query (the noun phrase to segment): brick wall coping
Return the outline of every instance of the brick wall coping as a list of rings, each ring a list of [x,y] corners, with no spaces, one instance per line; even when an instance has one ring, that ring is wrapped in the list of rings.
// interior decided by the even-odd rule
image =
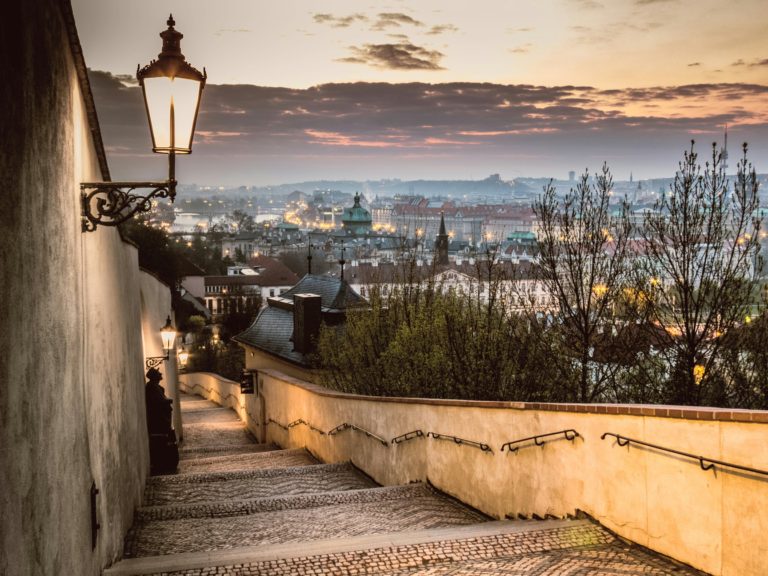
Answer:
[[[468,400],[370,396],[333,391],[318,385],[290,377],[276,370],[266,369],[259,372],[287,382],[322,396],[341,399],[380,402],[495,409],[535,410],[589,414],[599,414],[645,416],[706,421],[714,421],[768,423],[768,411],[707,407],[631,404],[592,404],[570,403],[540,403],[505,401],[482,401]]]

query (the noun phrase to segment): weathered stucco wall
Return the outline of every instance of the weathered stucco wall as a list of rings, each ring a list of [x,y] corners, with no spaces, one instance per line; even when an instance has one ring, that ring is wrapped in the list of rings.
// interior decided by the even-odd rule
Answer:
[[[245,414],[253,431],[270,418],[284,426],[301,419],[326,432],[344,422],[359,426],[387,440],[387,446],[352,429],[333,436],[321,435],[301,424],[288,429],[269,423],[262,441],[273,441],[283,447],[306,447],[325,462],[351,461],[384,485],[428,480],[442,490],[495,517],[566,515],[581,509],[624,537],[713,574],[729,576],[761,576],[768,573],[768,483],[767,478],[720,469],[703,471],[697,461],[634,446],[619,447],[613,438],[600,439],[606,431],[707,457],[768,470],[768,451],[764,450],[768,431],[768,413],[711,409],[687,410],[671,407],[553,405],[373,398],[340,394],[267,370],[259,373],[259,394],[245,396]],[[571,428],[581,435],[573,443],[563,439],[521,449],[517,454],[499,451],[504,442]],[[450,441],[423,437],[393,445],[393,437],[415,430],[440,433],[487,444],[493,453]]]
[[[251,346],[239,344],[245,351],[245,368],[252,371],[261,370],[275,370],[292,377],[305,381],[314,382],[315,376],[311,369],[305,368],[279,358],[274,355],[264,352]]]
[[[0,333],[0,573],[7,576],[63,574],[96,575],[121,554],[124,535],[129,527],[148,472],[148,452],[144,396],[141,302],[142,281],[135,247],[123,242],[114,228],[83,234],[80,229],[79,182],[102,180],[95,141],[77,71],[77,42],[71,39],[70,8],[67,2],[43,0],[36,2],[12,2],[5,6],[0,24],[0,73],[13,80],[0,84],[0,109],[3,114],[0,162],[4,182],[0,202],[0,262],[3,291],[0,307],[3,328]],[[91,542],[90,486],[94,480],[99,491],[96,510],[101,527],[94,551]],[[160,287],[143,296],[151,301],[164,292]],[[163,307],[171,306],[166,288]]]
[[[141,278],[141,317],[144,357],[157,357],[165,355],[160,329],[165,325],[166,318],[170,315],[173,327],[177,325],[171,307],[170,288],[150,272],[142,271]],[[177,386],[178,370],[175,348],[169,355],[169,359],[161,363],[157,368],[163,375],[163,379],[160,384],[164,388],[166,396],[173,400],[173,425],[178,439],[182,441],[182,426],[179,393]]]
[[[246,412],[245,401],[246,395],[241,394],[240,384],[213,373],[203,372],[179,374],[179,389],[183,392],[204,397],[222,406],[232,408],[244,422],[254,424],[258,422],[258,416],[254,414],[250,416]]]

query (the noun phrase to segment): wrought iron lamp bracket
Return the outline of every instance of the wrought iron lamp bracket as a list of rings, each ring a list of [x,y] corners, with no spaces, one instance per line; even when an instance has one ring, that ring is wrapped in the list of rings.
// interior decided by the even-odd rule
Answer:
[[[148,212],[152,207],[152,200],[158,198],[169,198],[173,203],[176,193],[176,179],[171,179],[161,182],[81,182],[82,232],[94,231],[98,225],[107,226],[116,226],[128,220],[138,213]],[[143,195],[133,192],[140,189],[150,189],[149,193]]]
[[[162,362],[169,359],[169,354],[164,355],[166,356],[148,357],[145,360],[145,368],[148,370],[152,368],[156,368],[158,366],[162,364]]]

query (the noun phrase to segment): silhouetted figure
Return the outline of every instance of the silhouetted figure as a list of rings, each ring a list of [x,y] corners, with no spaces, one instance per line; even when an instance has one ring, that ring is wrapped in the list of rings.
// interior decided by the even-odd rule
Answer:
[[[146,372],[147,383],[145,389],[146,408],[150,445],[150,461],[152,474],[165,474],[175,472],[179,461],[179,453],[175,433],[172,426],[172,400],[166,397],[163,389],[159,383],[162,379],[162,375],[156,368],[151,368]]]

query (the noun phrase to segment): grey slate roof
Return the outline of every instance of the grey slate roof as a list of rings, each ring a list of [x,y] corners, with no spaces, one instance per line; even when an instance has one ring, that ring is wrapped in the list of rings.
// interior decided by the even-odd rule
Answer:
[[[321,306],[324,311],[343,311],[347,308],[366,304],[366,300],[351,288],[347,282],[331,276],[324,276],[307,274],[291,289],[281,294],[281,298],[293,300],[293,295],[308,293],[321,295]]]
[[[301,365],[307,365],[305,357],[302,353],[294,351],[294,346],[291,339],[293,332],[293,310],[286,310],[273,306],[267,306],[259,314],[251,326],[234,338],[237,341],[252,346]]]
[[[321,308],[324,315],[343,317],[343,313],[347,308],[367,304],[366,300],[351,288],[346,282],[334,277],[313,275],[307,274],[294,287],[275,298],[268,298],[266,306],[247,329],[234,337],[235,341],[251,346],[303,366],[309,366],[308,358],[303,354],[295,351],[292,339],[293,331],[293,311],[292,307],[294,295],[310,293],[321,296]]]

